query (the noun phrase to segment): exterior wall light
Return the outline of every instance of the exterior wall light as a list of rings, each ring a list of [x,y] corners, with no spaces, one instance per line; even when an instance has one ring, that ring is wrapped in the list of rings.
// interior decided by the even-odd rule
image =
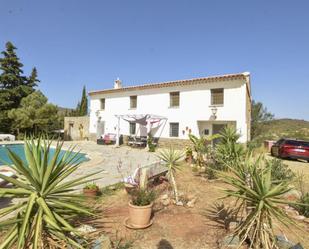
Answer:
[[[217,109],[218,108],[215,107],[211,108],[212,114],[211,118],[215,120],[217,118],[216,113],[217,115]]]

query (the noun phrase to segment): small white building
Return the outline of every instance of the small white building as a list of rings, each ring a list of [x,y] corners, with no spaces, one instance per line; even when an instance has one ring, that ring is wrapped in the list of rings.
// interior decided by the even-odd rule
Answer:
[[[121,80],[117,79],[114,84],[114,88],[90,92],[90,117],[89,132],[93,138],[102,136],[103,134],[112,133],[123,135],[125,137],[130,135],[145,136],[150,132],[153,137],[159,138],[159,143],[169,143],[171,142],[181,144],[188,140],[188,134],[191,133],[195,135],[209,135],[218,133],[225,126],[229,124],[234,125],[241,135],[240,142],[244,143],[250,140],[251,93],[249,73],[240,73],[238,74],[232,74],[166,82],[152,83],[134,86],[122,86]]]

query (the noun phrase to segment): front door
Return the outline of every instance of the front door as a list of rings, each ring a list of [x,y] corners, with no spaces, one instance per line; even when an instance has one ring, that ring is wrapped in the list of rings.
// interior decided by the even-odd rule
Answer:
[[[100,138],[103,134],[104,136],[105,128],[105,122],[103,121],[98,121],[97,124],[97,138]]]
[[[227,125],[228,124],[213,124],[212,127],[212,135],[219,134],[220,134]],[[220,139],[221,138],[218,138],[213,140],[213,145],[215,146],[218,142],[219,144]]]

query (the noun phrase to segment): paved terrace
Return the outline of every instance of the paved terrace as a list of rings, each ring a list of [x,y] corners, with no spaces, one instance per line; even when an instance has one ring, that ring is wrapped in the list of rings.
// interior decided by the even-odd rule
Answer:
[[[147,149],[132,148],[127,146],[122,146],[116,149],[114,145],[98,145],[94,142],[90,141],[72,141],[68,142],[64,142],[64,149],[66,149],[73,145],[77,145],[76,149],[81,151],[82,153],[86,153],[90,159],[89,161],[82,163],[80,167],[77,171],[72,174],[71,178],[76,178],[91,173],[96,172],[100,170],[104,170],[104,171],[92,177],[99,178],[101,179],[95,181],[100,187],[107,186],[121,181],[123,177],[119,173],[117,169],[119,162],[121,162],[122,174],[126,176],[133,172],[137,167],[152,163],[158,160],[155,153],[151,153],[147,151]]]
[[[94,142],[90,141],[65,141],[63,147],[64,151],[72,146],[76,146],[75,151],[79,151],[82,153],[86,153],[90,160],[82,163],[79,169],[68,178],[71,179],[79,177],[102,170],[104,171],[92,177],[101,179],[95,181],[100,187],[107,186],[121,181],[122,177],[117,168],[120,161],[122,165],[122,175],[127,176],[134,172],[137,167],[152,163],[158,160],[155,153],[150,153],[146,148],[132,148],[128,146],[121,146],[117,148],[113,145],[98,145]],[[0,144],[19,144],[24,142],[22,141],[16,141],[12,142],[1,142]],[[55,141],[52,145],[56,145]]]

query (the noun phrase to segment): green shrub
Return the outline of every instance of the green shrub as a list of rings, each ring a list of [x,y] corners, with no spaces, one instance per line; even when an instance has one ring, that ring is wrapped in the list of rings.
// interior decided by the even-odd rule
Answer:
[[[155,193],[156,192],[152,191],[146,189],[138,188],[136,190],[132,191],[131,197],[132,195],[132,201],[133,205],[138,206],[145,206],[151,204],[155,199]]]
[[[211,180],[219,178],[217,176],[216,170],[217,172],[217,168],[215,163],[211,163],[210,165],[209,163],[205,169],[205,171],[207,179]]]
[[[98,190],[98,186],[94,183],[87,183],[84,188],[85,189],[94,190]]]
[[[309,193],[307,193],[301,197],[299,201],[299,203],[302,205],[297,205],[296,208],[299,213],[304,216],[308,218],[309,218]]]
[[[148,150],[150,152],[155,152],[156,146],[153,142],[153,138],[151,134],[149,132],[147,140]]]
[[[211,142],[211,141],[219,137],[219,135],[207,136],[202,136],[199,138],[191,134],[189,134],[189,138],[190,140],[193,144],[193,149],[195,153],[195,157],[194,159],[197,165],[200,166],[204,166],[206,163],[207,158],[208,158],[212,151]]]
[[[230,126],[228,126],[224,128],[224,129],[220,134],[220,139],[218,144],[216,145],[214,157],[216,162],[218,165],[218,169],[226,170],[230,167],[231,167],[235,166],[238,162],[238,161],[243,159],[245,155],[245,150],[243,145],[237,142],[241,135],[237,133],[236,129]]]
[[[185,152],[186,157],[187,159],[191,157],[193,157],[193,151],[191,147],[186,147]]]
[[[246,147],[247,145],[247,149],[249,152],[253,152],[260,148],[262,144],[258,141],[255,139],[254,140],[248,141]]]
[[[271,170],[272,179],[274,182],[289,181],[293,180],[294,176],[295,178],[295,173],[287,166],[289,165],[284,164],[282,160],[278,159],[269,159],[271,160],[266,160],[266,167],[269,167]]]

